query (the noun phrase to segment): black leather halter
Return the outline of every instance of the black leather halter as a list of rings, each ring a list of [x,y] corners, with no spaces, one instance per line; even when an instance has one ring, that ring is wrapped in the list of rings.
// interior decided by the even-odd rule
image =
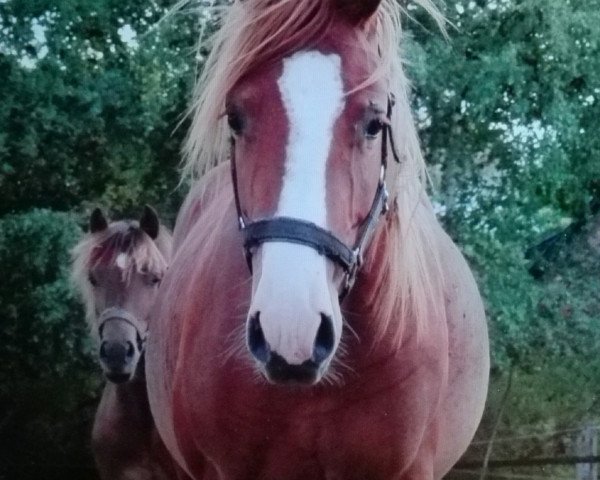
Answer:
[[[305,245],[315,250],[343,268],[345,273],[345,279],[339,296],[341,301],[353,286],[358,271],[363,261],[363,254],[369,239],[375,228],[380,216],[388,212],[388,194],[385,181],[387,167],[388,145],[389,141],[394,159],[399,163],[399,157],[396,150],[392,133],[391,122],[392,109],[394,104],[394,98],[391,94],[388,99],[387,110],[387,121],[382,128],[381,159],[381,167],[379,181],[370,210],[359,228],[357,240],[351,249],[330,232],[311,222],[289,217],[277,217],[253,221],[247,220],[242,210],[239,195],[236,163],[235,158],[235,138],[231,137],[231,148],[230,161],[235,203],[238,217],[239,227],[244,236],[244,250],[249,269],[252,273],[252,250],[266,242],[284,242]]]

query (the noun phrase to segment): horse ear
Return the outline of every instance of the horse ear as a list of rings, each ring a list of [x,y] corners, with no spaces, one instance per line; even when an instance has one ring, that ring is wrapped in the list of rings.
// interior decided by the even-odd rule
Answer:
[[[382,0],[334,0],[335,5],[339,12],[345,16],[350,22],[357,25],[366,21],[374,15]]]
[[[91,233],[95,233],[100,232],[108,228],[108,223],[101,209],[96,207],[92,212],[90,218],[89,224]]]
[[[152,240],[156,239],[158,235],[160,226],[158,216],[156,212],[153,208],[148,205],[145,205],[144,210],[142,216],[140,220],[140,228],[149,235]]]

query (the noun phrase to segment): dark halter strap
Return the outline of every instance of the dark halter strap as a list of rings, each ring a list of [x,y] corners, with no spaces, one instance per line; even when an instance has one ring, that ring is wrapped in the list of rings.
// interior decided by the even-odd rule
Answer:
[[[286,217],[278,217],[254,221],[247,221],[242,209],[239,194],[237,172],[235,157],[235,139],[231,136],[231,147],[230,162],[235,204],[237,212],[239,227],[243,234],[244,240],[244,250],[249,269],[252,273],[252,250],[267,242],[282,242],[293,243],[307,246],[315,250],[343,268],[345,275],[344,283],[340,294],[340,300],[344,298],[353,285],[359,268],[362,264],[364,251],[380,217],[388,211],[388,194],[385,182],[387,168],[388,148],[388,142],[391,147],[392,154],[396,162],[400,161],[395,146],[392,133],[391,122],[392,111],[394,103],[394,98],[391,94],[388,99],[386,118],[386,122],[382,130],[381,155],[381,167],[379,181],[370,210],[359,228],[357,239],[353,247],[349,247],[332,233],[313,223],[298,219]]]

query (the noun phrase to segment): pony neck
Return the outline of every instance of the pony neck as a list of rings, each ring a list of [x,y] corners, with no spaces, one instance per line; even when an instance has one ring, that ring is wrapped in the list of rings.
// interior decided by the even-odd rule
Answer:
[[[113,384],[116,388],[117,391],[128,392],[134,392],[141,389],[145,392],[146,387],[145,364],[145,353],[142,353],[139,361],[136,367],[135,373],[132,379],[126,382],[118,384]]]

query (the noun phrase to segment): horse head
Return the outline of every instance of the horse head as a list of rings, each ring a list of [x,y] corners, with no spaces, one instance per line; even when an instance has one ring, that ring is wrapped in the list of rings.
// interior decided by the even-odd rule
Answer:
[[[272,51],[272,59],[256,58],[262,68],[250,69],[232,85],[226,98],[226,112],[231,138],[231,160],[236,204],[247,256],[252,273],[252,296],[247,319],[247,345],[257,364],[268,380],[275,383],[315,384],[325,375],[340,343],[343,323],[341,302],[351,287],[381,215],[387,211],[386,175],[388,151],[394,152],[391,124],[393,97],[385,74],[380,71],[380,45],[371,39],[379,1],[337,0],[323,3],[307,15],[322,15],[335,20],[326,31],[302,32],[303,42],[286,52]]]
[[[86,303],[88,317],[94,334],[98,340],[100,365],[107,379],[116,383],[128,381],[134,377],[143,355],[148,328],[147,318],[155,299],[158,286],[166,269],[170,253],[170,235],[160,224],[156,212],[150,207],[146,206],[140,221],[129,220],[109,223],[99,208],[93,211],[90,218],[90,232],[74,249],[73,278]]]

